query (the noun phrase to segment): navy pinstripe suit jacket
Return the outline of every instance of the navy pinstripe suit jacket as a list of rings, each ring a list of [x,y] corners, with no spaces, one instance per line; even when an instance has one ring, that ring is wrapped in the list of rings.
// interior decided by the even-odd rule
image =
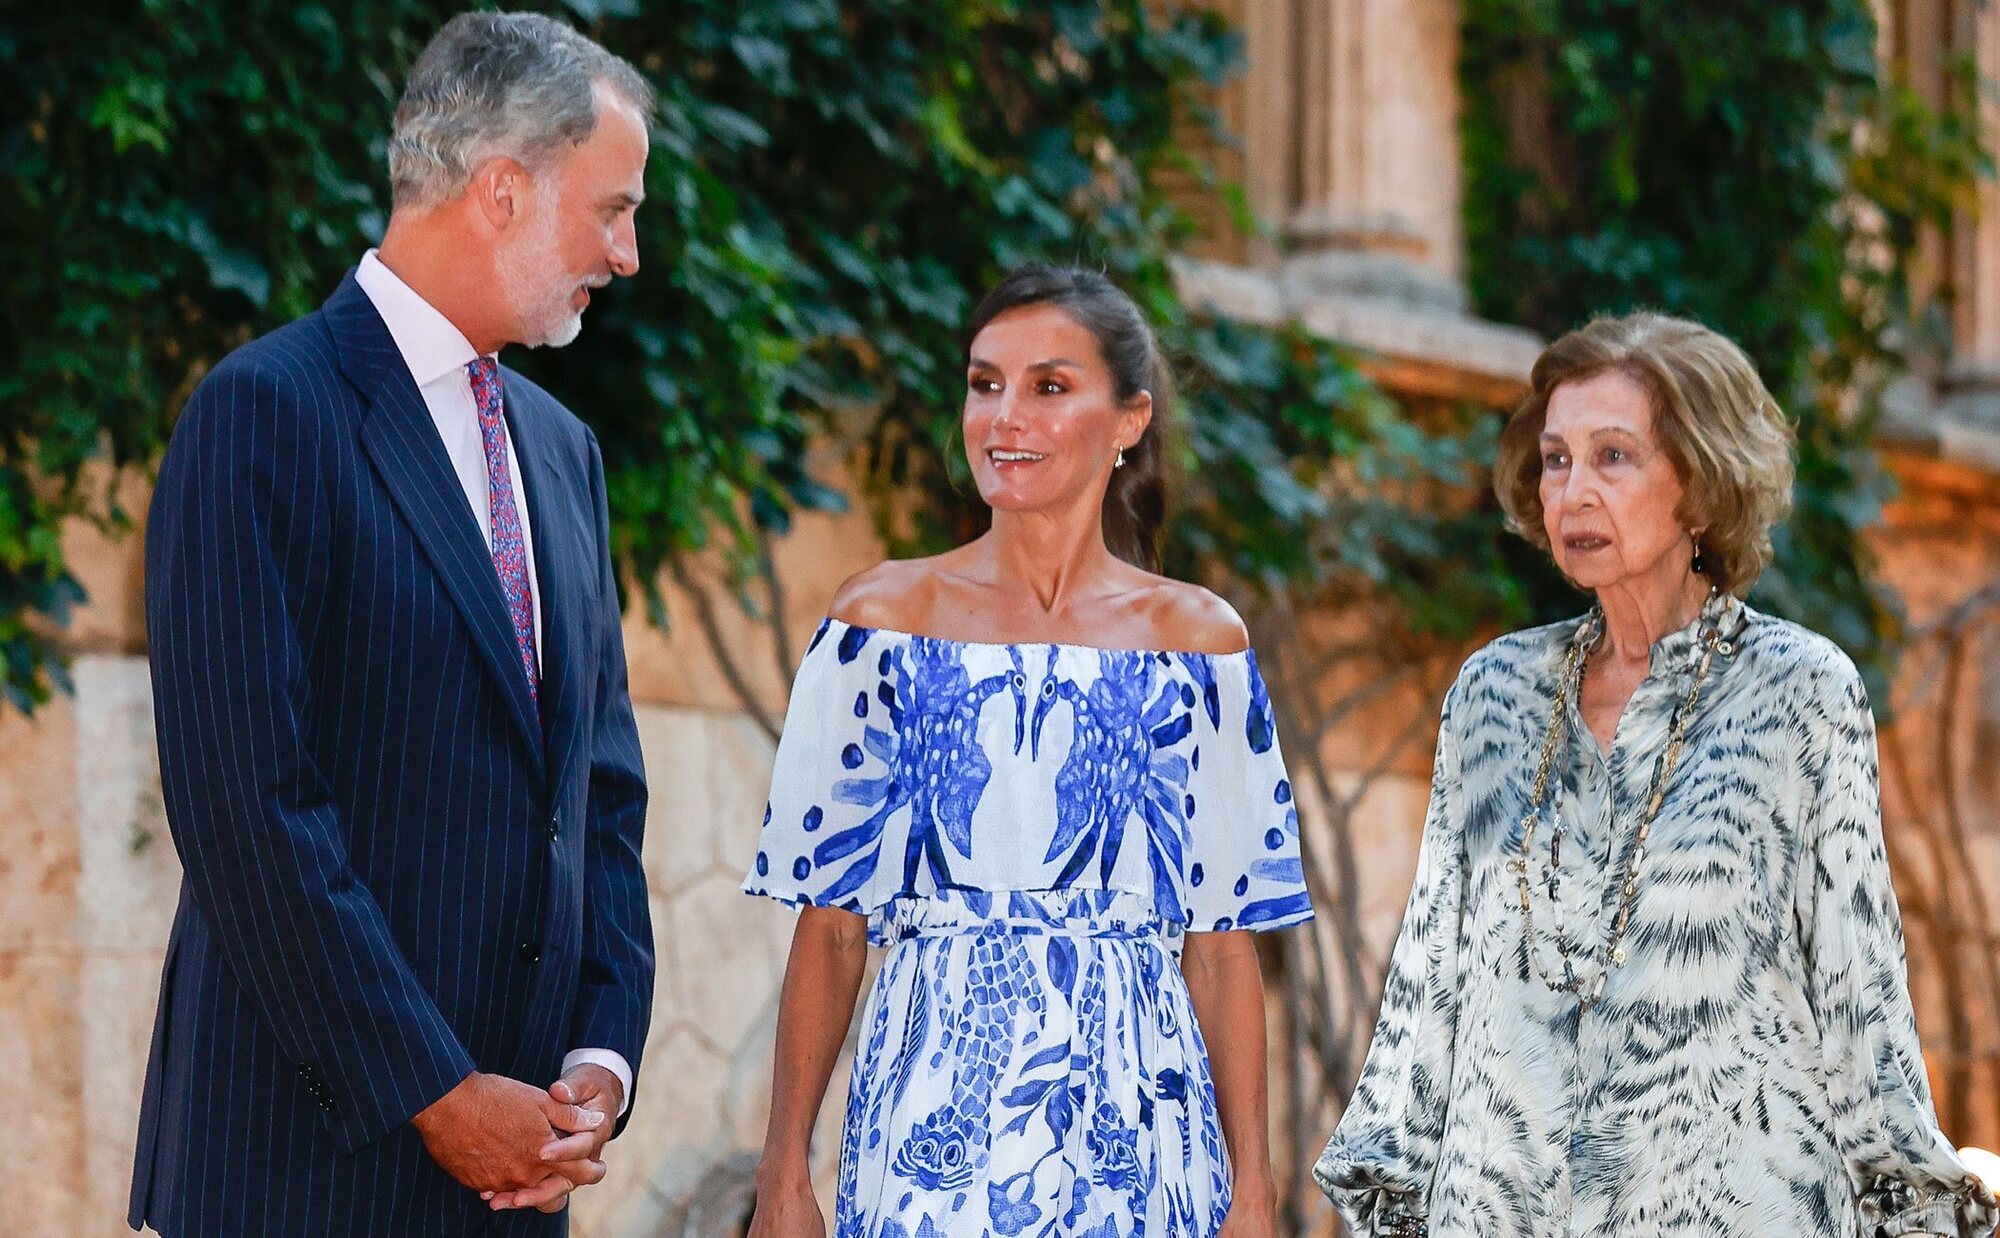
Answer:
[[[234,351],[203,381],[182,413],[161,467],[146,534],[147,617],[165,805],[185,875],[165,966],[142,1106],[129,1220],[169,1236],[562,1234],[566,1220],[528,1212],[496,1217],[431,1161],[408,1119],[477,1068],[547,1086],[570,1048],[609,1047],[639,1069],[652,1004],[652,938],[640,851],[646,795],[615,597],[601,459],[592,433],[532,381],[504,370],[505,406],[531,518],[543,620],[541,710],[532,705],[496,571],[422,398],[385,325],[351,274],[318,312]]]

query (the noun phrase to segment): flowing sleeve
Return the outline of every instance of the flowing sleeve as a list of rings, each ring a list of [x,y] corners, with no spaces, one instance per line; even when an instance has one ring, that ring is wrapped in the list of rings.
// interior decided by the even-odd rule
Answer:
[[[827,621],[815,633],[795,678],[773,766],[769,795],[755,857],[741,887],[745,893],[767,896],[794,907],[811,905],[871,914],[883,900],[880,864],[884,833],[898,801],[889,792],[886,764],[893,752],[900,705],[877,666],[888,655],[871,647],[872,631]]]
[[[1465,886],[1463,812],[1459,802],[1459,754],[1452,716],[1461,688],[1455,684],[1444,703],[1431,789],[1415,879],[1392,956],[1373,1039],[1356,1090],[1312,1173],[1357,1236],[1421,1235],[1448,1110],[1458,1007],[1461,920]]]
[[[1958,1158],[1935,1116],[1906,978],[1904,944],[1881,832],[1875,723],[1859,673],[1842,656],[1825,697],[1824,751],[1808,801],[1814,806],[1806,822],[1798,910],[1810,1001],[1819,1033],[1837,1140],[1870,1235],[1946,1234],[1969,1238],[1991,1238],[1997,1219],[1993,1198]]]
[[[1299,822],[1293,792],[1278,741],[1273,710],[1253,653],[1208,657],[1196,671],[1200,699],[1195,703],[1193,725],[1200,738],[1190,759],[1189,793],[1191,800],[1186,927],[1194,931],[1273,930],[1309,920],[1313,914],[1301,860]]]

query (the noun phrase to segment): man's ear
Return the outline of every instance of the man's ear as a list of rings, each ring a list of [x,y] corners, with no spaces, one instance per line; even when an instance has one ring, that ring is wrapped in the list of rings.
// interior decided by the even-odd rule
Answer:
[[[525,214],[531,191],[530,174],[522,164],[508,156],[495,156],[482,163],[469,178],[466,195],[471,206],[494,233],[504,233]]]

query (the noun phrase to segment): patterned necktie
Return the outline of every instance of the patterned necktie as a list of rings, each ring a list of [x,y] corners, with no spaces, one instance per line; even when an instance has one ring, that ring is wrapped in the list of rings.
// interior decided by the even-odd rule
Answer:
[[[535,638],[535,622],[527,568],[526,549],[510,471],[500,382],[496,362],[483,356],[466,366],[475,400],[487,468],[492,558],[509,610],[532,702],[538,703],[539,678]]]

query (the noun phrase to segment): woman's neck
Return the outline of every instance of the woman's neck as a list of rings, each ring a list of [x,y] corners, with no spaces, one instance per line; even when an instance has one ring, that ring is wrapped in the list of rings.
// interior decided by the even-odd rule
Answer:
[[[1670,573],[1651,574],[1595,591],[1605,622],[1605,637],[1600,649],[1602,656],[1616,663],[1648,664],[1653,646],[1663,637],[1686,627],[1700,612],[1712,592],[1708,579],[1681,567]]]
[[[1072,514],[996,512],[986,541],[995,586],[1032,594],[1043,612],[1053,614],[1072,603],[1078,593],[1100,577],[1112,561],[1099,521],[1079,519]]]

